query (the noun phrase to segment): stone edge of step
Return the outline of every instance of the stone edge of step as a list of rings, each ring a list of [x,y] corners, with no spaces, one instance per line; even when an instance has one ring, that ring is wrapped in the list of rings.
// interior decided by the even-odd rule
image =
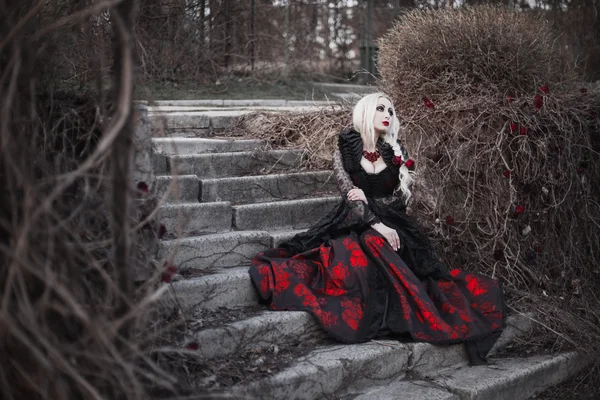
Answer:
[[[431,377],[432,382],[445,388],[462,399],[479,400],[524,400],[562,382],[575,374],[590,364],[591,359],[582,357],[578,352],[570,352],[561,354],[542,356],[534,356],[526,358],[506,358],[495,360],[493,365],[472,368],[464,367],[439,371],[435,377]]]
[[[306,356],[300,358],[295,363],[274,375],[261,380],[230,388],[230,392],[236,395],[259,395],[263,398],[272,398],[305,399],[320,398],[338,394],[340,391],[383,382],[392,382],[404,376],[409,359],[410,353],[406,345],[392,340],[379,340],[360,344],[347,344],[318,347]]]

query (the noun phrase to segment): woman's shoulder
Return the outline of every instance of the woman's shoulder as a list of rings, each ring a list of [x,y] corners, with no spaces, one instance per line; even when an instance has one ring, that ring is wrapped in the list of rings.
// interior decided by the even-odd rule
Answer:
[[[351,127],[346,127],[339,133],[338,138],[338,147],[341,151],[348,150],[354,150],[358,148],[362,149],[362,139],[360,133],[359,133]]]

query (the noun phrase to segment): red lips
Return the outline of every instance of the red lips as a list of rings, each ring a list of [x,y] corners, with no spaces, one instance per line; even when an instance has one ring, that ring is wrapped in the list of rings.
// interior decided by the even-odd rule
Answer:
[[[387,121],[383,121],[382,124],[387,127],[388,125],[389,127],[389,122]]]

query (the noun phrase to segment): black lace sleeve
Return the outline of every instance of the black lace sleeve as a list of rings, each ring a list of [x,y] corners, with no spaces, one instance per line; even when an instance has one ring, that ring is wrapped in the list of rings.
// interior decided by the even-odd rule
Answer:
[[[347,201],[347,193],[355,187],[349,175],[345,170],[341,153],[339,149],[336,149],[333,156],[333,166],[334,174],[336,178],[338,187],[343,198],[350,210],[348,217],[352,221],[346,221],[350,224],[354,224],[363,225],[367,224],[371,225],[380,222],[379,218],[374,214],[366,204],[361,201]]]

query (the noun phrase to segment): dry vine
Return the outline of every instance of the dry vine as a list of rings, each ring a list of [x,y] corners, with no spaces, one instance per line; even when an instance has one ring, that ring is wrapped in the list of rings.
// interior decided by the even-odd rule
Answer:
[[[153,203],[132,182],[134,116],[133,95],[134,48],[131,31],[134,1],[72,2],[84,6],[74,13],[65,0],[50,8],[42,1],[0,1],[0,39],[0,251],[1,303],[0,314],[0,397],[4,399],[136,399],[177,395],[177,380],[161,368],[156,354],[161,344],[149,321],[152,307],[163,292],[150,282],[135,289],[134,284],[134,266],[152,268],[153,255],[140,250],[139,244],[148,231],[143,216],[152,213]],[[60,68],[48,54],[51,43],[60,43],[66,31],[83,26],[92,15],[97,21],[110,15],[115,62],[112,66],[112,88],[110,94],[103,89],[107,83],[99,70],[97,92],[56,92],[54,71]]]

